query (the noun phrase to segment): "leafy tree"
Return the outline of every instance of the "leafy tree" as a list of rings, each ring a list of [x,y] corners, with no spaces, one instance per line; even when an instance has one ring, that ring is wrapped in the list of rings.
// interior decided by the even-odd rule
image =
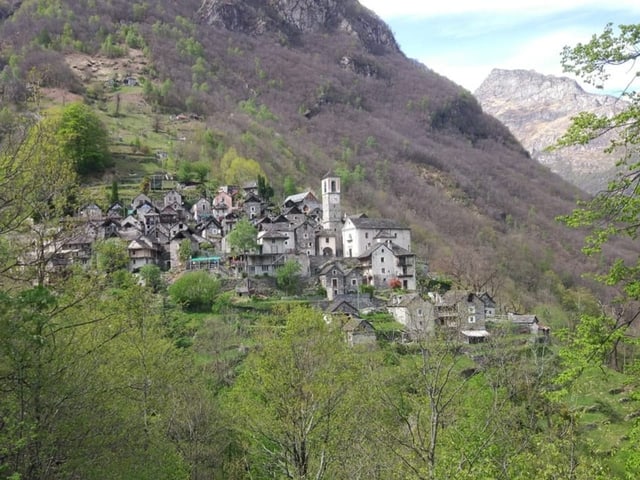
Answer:
[[[295,183],[292,177],[288,176],[285,176],[283,183],[283,192],[285,197],[296,194],[296,188]]]
[[[352,460],[351,451],[363,418],[355,396],[357,380],[364,372],[350,353],[337,328],[333,330],[324,322],[321,313],[308,307],[296,307],[286,315],[286,324],[281,334],[264,340],[263,347],[250,355],[228,399],[229,406],[236,415],[238,427],[249,445],[248,467],[255,478],[287,478],[301,480],[311,478],[349,478],[340,471],[341,457],[346,454]]]
[[[70,229],[60,225],[60,219],[75,209],[74,201],[79,191],[72,162],[64,153],[56,140],[56,122],[51,118],[32,124],[19,122],[0,143],[0,275],[11,277],[11,282],[16,283],[21,279],[43,285],[47,275],[47,264],[56,253],[57,248],[70,233]],[[24,235],[7,237],[3,236],[20,230]]]
[[[107,274],[111,274],[119,270],[127,270],[129,263],[129,257],[127,247],[125,243],[119,239],[115,238],[111,238],[97,243],[94,248],[94,255],[96,267],[99,271]]]
[[[118,185],[118,184],[117,180],[113,179],[110,191],[109,200],[110,205],[112,205],[120,201]]]
[[[252,159],[246,158],[241,156],[237,153],[236,149],[232,147],[225,153],[221,159],[220,166],[223,176],[225,182],[229,184],[233,184],[237,185],[264,175],[259,163]]]
[[[220,281],[205,271],[202,270],[186,273],[176,280],[168,289],[168,293],[173,301],[183,306],[184,309],[190,311],[210,311],[220,289]]]
[[[87,105],[76,102],[64,107],[57,132],[57,136],[63,151],[73,162],[77,172],[81,175],[101,172],[111,165],[111,160],[108,143],[109,139],[108,132],[105,126],[96,114]]]
[[[164,288],[161,270],[157,265],[149,264],[141,267],[139,273],[144,282],[145,286],[149,287],[155,294]]]
[[[583,250],[588,255],[600,254],[605,244],[615,237],[629,237],[635,240],[638,236],[640,205],[640,162],[638,158],[640,139],[640,96],[629,87],[621,96],[629,102],[617,113],[610,117],[585,112],[575,117],[567,132],[558,142],[558,146],[585,144],[607,132],[616,133],[607,150],[610,154],[619,156],[619,174],[609,185],[607,189],[597,194],[593,199],[581,203],[570,215],[560,218],[572,228],[585,227],[589,230]],[[634,62],[640,55],[640,24],[620,25],[616,31],[609,23],[600,35],[594,35],[589,42],[571,47],[564,47],[562,60],[565,71],[574,73],[599,88],[603,88],[609,76],[611,67]],[[617,287],[621,295],[620,302],[640,300],[640,258],[618,258],[609,266],[608,271],[599,277],[604,284]],[[613,323],[613,330],[625,329],[638,314],[632,314],[617,318]],[[635,71],[634,80],[638,77],[640,71]]]
[[[250,221],[245,218],[238,221],[231,232],[226,236],[229,247],[234,254],[243,254],[255,250],[257,247],[257,229],[252,225]]]
[[[191,258],[193,253],[191,241],[189,239],[185,239],[180,242],[178,249],[178,256],[181,263],[186,264]]]
[[[258,191],[258,195],[267,202],[271,200],[274,194],[273,188],[265,177],[261,175],[258,175],[257,183]]]
[[[296,260],[287,260],[283,266],[279,267],[276,271],[276,282],[278,287],[288,294],[293,294],[299,291],[300,283],[300,274],[302,267]]]

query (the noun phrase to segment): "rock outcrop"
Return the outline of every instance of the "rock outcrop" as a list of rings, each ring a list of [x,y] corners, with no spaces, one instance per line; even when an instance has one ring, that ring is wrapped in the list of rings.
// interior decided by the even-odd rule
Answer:
[[[399,52],[400,50],[391,31],[385,23],[372,12],[354,0],[204,0],[198,14],[203,22],[235,31],[253,35],[261,35],[269,32],[281,35],[284,41],[293,43],[299,34],[313,32],[322,32],[326,33],[345,32],[356,36],[365,46],[370,53],[383,53],[387,51]]]
[[[591,94],[584,91],[575,81],[568,78],[543,75],[531,70],[510,70],[494,69],[474,93],[484,111],[496,117],[507,126],[534,158],[573,184],[590,193],[595,193],[604,188],[615,173],[616,156],[602,152],[608,146],[610,138],[602,137],[588,145],[565,148],[549,152],[544,149],[554,144],[570,125],[572,117],[583,111],[609,116],[624,107],[624,101],[611,96]]]

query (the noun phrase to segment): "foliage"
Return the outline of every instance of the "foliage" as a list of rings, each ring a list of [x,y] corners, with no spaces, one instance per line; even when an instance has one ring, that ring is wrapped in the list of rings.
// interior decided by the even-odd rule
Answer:
[[[335,172],[341,179],[341,184],[345,189],[357,182],[362,182],[365,178],[365,171],[363,166],[359,164],[355,165],[353,169],[349,169],[348,165],[342,164],[336,167]]]
[[[273,188],[265,177],[261,175],[258,175],[257,180],[258,194],[264,201],[269,202],[272,198],[274,194]]]
[[[302,268],[298,261],[292,259],[285,262],[283,266],[279,267],[276,271],[276,282],[279,288],[290,295],[298,292],[300,288],[300,273]]]
[[[200,270],[198,271],[186,272],[171,285],[169,286],[168,291],[170,298],[176,303],[182,306],[185,310],[195,312],[201,312],[210,311],[220,289],[220,281],[205,271]]]
[[[144,285],[149,288],[155,293],[160,291],[165,287],[164,282],[162,278],[162,274],[160,269],[157,265],[149,264],[141,267],[139,272],[140,276],[144,282]]]
[[[56,140],[55,123],[46,120],[33,124],[20,122],[2,141],[0,149],[0,275],[11,279],[11,283],[15,284],[23,280],[43,285],[47,276],[48,261],[57,253],[51,246],[59,244],[70,235],[69,228],[60,228],[60,219],[77,209],[76,201],[79,195],[74,169],[70,159],[66,157]]]
[[[258,162],[252,159],[243,157],[238,154],[235,148],[231,147],[223,156],[220,163],[220,168],[223,173],[223,179],[227,184],[238,185],[248,181],[254,180],[260,176],[265,176]]]
[[[286,316],[286,324],[281,335],[265,338],[262,349],[251,354],[243,366],[243,372],[232,389],[228,402],[235,412],[237,425],[249,444],[249,470],[260,478],[290,478],[300,480],[308,478],[344,478],[335,467],[339,458],[352,449],[353,435],[357,435],[358,413],[350,394],[357,379],[358,368],[355,359],[351,358],[345,344],[339,337],[339,332],[330,330],[318,312],[307,307],[295,307]]]
[[[234,254],[244,254],[253,251],[257,248],[257,230],[248,219],[242,217],[236,224],[231,232],[226,237],[228,245]]]
[[[115,238],[111,238],[95,244],[94,251],[95,264],[97,269],[102,273],[111,274],[119,270],[127,270],[129,263],[129,258],[127,246],[122,240]]]
[[[109,204],[112,205],[119,202],[120,200],[118,188],[118,181],[114,179],[112,183],[109,195]]]
[[[193,253],[191,241],[188,239],[183,239],[180,243],[178,249],[178,257],[181,263],[186,264],[191,258]]]
[[[284,180],[283,181],[283,193],[285,197],[287,197],[295,194],[297,190],[294,179],[290,176],[285,176]]]
[[[278,120],[277,116],[273,114],[265,104],[258,104],[253,97],[239,102],[239,106],[241,110],[255,118],[259,120]]]
[[[81,103],[72,103],[63,108],[57,132],[57,136],[63,152],[72,160],[78,173],[82,175],[103,172],[111,163],[111,159],[108,144],[108,133],[103,123],[90,107]]]
[[[614,237],[629,237],[635,241],[638,236],[638,215],[640,211],[640,163],[637,158],[640,138],[640,97],[632,91],[626,91],[621,95],[630,102],[612,117],[600,116],[593,113],[584,113],[576,117],[564,136],[558,141],[558,146],[584,144],[607,132],[616,132],[607,150],[611,155],[621,155],[618,165],[620,173],[609,185],[607,189],[597,194],[593,199],[580,203],[578,208],[569,215],[561,217],[561,221],[574,228],[587,227],[589,231],[582,251],[588,255],[600,254],[607,243]],[[609,23],[601,35],[595,36],[587,43],[563,49],[563,65],[566,71],[575,73],[598,87],[602,87],[608,78],[610,67],[632,62],[640,56],[640,25],[619,25],[617,33]],[[617,288],[620,294],[619,302],[640,301],[640,260],[635,256],[631,258],[617,258],[608,267],[608,271],[596,277],[603,283]],[[626,328],[637,314],[623,316],[612,316],[608,324],[612,336],[616,336],[615,330]]]

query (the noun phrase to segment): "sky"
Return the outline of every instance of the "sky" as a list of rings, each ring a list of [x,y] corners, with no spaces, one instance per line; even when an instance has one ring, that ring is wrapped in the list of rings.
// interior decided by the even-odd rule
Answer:
[[[408,57],[416,59],[434,71],[448,78],[473,93],[493,68],[534,70],[542,74],[574,77],[562,72],[560,53],[563,47],[589,42],[593,34],[600,34],[608,22],[614,25],[639,23],[640,19],[640,0],[444,0],[360,0],[360,3],[372,10],[390,26],[401,49]],[[626,66],[617,69],[605,87],[607,94],[621,91],[629,82],[635,71]],[[587,91],[596,91],[592,86],[579,82]]]

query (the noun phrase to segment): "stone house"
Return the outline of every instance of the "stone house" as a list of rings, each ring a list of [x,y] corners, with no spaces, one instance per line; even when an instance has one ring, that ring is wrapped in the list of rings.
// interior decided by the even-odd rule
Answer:
[[[204,221],[212,216],[212,209],[211,202],[205,198],[201,198],[191,207],[190,211],[193,218],[197,222]]]
[[[497,304],[490,295],[486,292],[482,292],[477,294],[477,295],[484,304],[485,320],[495,317],[496,315]]]
[[[283,210],[282,215],[290,222],[296,224],[294,225],[299,225],[306,221],[307,216],[295,205],[291,207]]]
[[[94,203],[90,203],[82,208],[79,212],[79,217],[86,220],[93,221],[102,219],[103,215],[102,209]]]
[[[163,207],[171,207],[177,211],[182,208],[183,204],[183,200],[181,194],[175,190],[171,190],[164,195],[163,200]]]
[[[106,216],[110,218],[120,219],[125,217],[126,211],[123,205],[119,202],[115,202],[107,208]]]
[[[327,263],[320,271],[318,277],[322,286],[325,290],[329,300],[332,300],[339,295],[345,295],[345,269],[339,260]]]
[[[284,242],[285,253],[295,253],[295,244],[296,246],[295,238],[294,225],[283,215],[279,215],[270,219],[270,222],[261,222],[258,226],[259,230],[264,231],[276,232],[285,237]]]
[[[245,256],[246,270],[247,274],[251,276],[258,276],[262,275],[267,276],[271,276],[275,275],[277,269],[283,266],[286,260],[286,256],[282,254],[257,254],[251,253]]]
[[[415,274],[415,255],[393,243],[376,243],[368,250],[358,257],[363,271],[363,282],[367,285],[372,285],[378,288],[389,288],[391,279],[397,279],[401,281],[402,288],[409,290],[415,290],[416,285]]]
[[[222,239],[223,233],[222,226],[216,218],[212,217],[197,225],[195,229],[195,233],[202,237],[207,242],[211,245],[214,251],[218,252],[222,252]]]
[[[179,215],[177,210],[173,206],[169,205],[166,205],[160,209],[159,214],[159,220],[161,224],[171,224],[176,223],[179,219]]]
[[[336,256],[336,255],[339,250],[338,243],[340,239],[335,233],[324,230],[319,230],[316,235],[316,250],[318,254],[323,256],[330,257]]]
[[[374,327],[366,320],[357,317],[353,317],[345,323],[345,325],[341,328],[345,335],[346,341],[350,347],[358,346],[371,346],[376,344],[376,335]]]
[[[233,196],[227,189],[221,188],[213,199],[212,204],[221,208],[224,204],[224,209],[227,213],[232,211],[234,206]]]
[[[141,206],[145,204],[152,205],[152,202],[150,198],[146,195],[142,193],[138,195],[132,200],[131,205],[132,210],[136,210],[140,208]]]
[[[215,203],[215,200],[212,206],[212,213],[215,218],[219,220],[220,220],[226,216],[227,214],[231,212],[231,210],[225,202]]]
[[[261,253],[266,254],[282,254],[286,253],[287,248],[285,244],[289,237],[275,230],[264,230],[257,233],[257,242],[261,249]]]
[[[345,257],[359,257],[369,250],[377,244],[391,242],[410,252],[411,250],[411,234],[410,229],[401,225],[394,220],[386,219],[371,219],[362,215],[361,217],[347,217],[343,226],[342,231],[343,252]]]
[[[313,210],[321,208],[321,204],[316,197],[310,190],[305,192],[296,194],[288,196],[284,201],[283,204],[284,209],[288,209],[294,206],[296,206],[299,210],[305,214],[309,214]]]
[[[430,335],[434,332],[436,316],[434,304],[424,299],[417,293],[409,293],[405,294],[393,295],[390,299],[387,305],[387,309],[397,322],[403,325],[407,334],[410,339],[415,339]]]
[[[263,203],[262,199],[255,194],[250,193],[245,196],[243,206],[243,210],[247,218],[251,220],[261,217],[263,212]]]
[[[200,243],[204,242],[204,239],[194,234],[189,228],[178,230],[172,237],[169,243],[169,262],[171,267],[176,267],[182,264],[180,257],[180,246],[183,241],[189,241],[190,245],[192,256],[200,249]]]
[[[489,334],[486,330],[485,303],[478,295],[472,292],[461,290],[450,290],[441,295],[430,292],[430,296],[434,302],[436,317],[436,326],[447,328],[453,332],[457,332],[461,338],[468,343],[478,343],[483,341]]]
[[[159,244],[158,244],[151,239],[145,236],[141,236],[131,242],[130,242],[127,248],[129,255],[129,268],[132,272],[136,272],[142,267],[149,264],[156,265],[160,265],[162,250]]]
[[[305,220],[301,223],[297,223],[293,225],[294,241],[294,249],[296,253],[313,256],[317,255],[316,244],[316,226],[312,225],[311,222]]]

